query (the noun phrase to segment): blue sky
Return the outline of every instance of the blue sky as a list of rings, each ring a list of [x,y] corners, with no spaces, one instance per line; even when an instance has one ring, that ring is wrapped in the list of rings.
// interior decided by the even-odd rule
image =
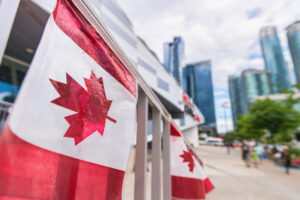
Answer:
[[[136,33],[143,38],[156,53],[161,61],[163,60],[163,43],[172,40],[173,36],[182,36],[185,42],[185,63],[211,59],[212,64],[216,111],[219,130],[224,130],[225,123],[228,128],[232,128],[232,120],[228,117],[226,123],[224,118],[224,111],[221,105],[225,102],[229,102],[228,88],[227,81],[228,76],[233,74],[238,75],[243,69],[263,69],[263,61],[258,38],[259,31],[261,27],[269,25],[277,26],[278,31],[285,57],[289,65],[289,70],[291,74],[291,80],[295,81],[293,67],[288,49],[286,35],[286,27],[295,21],[300,19],[300,0],[220,0],[216,1],[210,0],[145,0],[141,1],[131,0],[118,0],[120,5],[128,15],[132,22]],[[230,108],[227,108],[227,116],[231,116]]]

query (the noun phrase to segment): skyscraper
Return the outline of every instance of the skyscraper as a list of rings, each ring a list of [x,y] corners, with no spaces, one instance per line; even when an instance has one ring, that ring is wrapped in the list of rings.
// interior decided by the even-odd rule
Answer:
[[[244,111],[245,103],[243,99],[243,93],[241,79],[240,77],[235,76],[231,75],[233,76],[229,76],[228,83],[229,87],[229,91],[231,104],[232,115],[234,126],[235,128],[236,126],[237,120],[238,120],[240,115],[244,114]]]
[[[182,38],[180,37],[174,37],[173,42],[164,44],[164,64],[166,68],[174,77],[178,82],[179,83],[181,83],[182,76],[181,78],[183,64],[184,54],[184,42]]]
[[[300,21],[296,21],[296,22],[287,27],[287,35],[289,47],[291,55],[295,70],[296,74],[297,83],[300,83]]]
[[[267,26],[269,27],[265,27],[261,28],[259,36],[260,36],[260,42],[265,64],[265,70],[273,74],[273,78],[277,80],[276,81],[278,85],[279,90],[284,89],[290,88],[290,81],[288,73],[288,71],[284,58],[282,50],[278,36],[276,27],[272,26]]]
[[[205,118],[205,125],[215,127],[216,120],[215,113],[215,109],[213,91],[213,87],[211,69],[211,60],[204,61],[190,64],[188,64],[183,70],[183,85],[184,89],[188,95],[192,98],[195,103],[202,112]]]
[[[242,73],[241,77],[243,94],[243,99],[245,103],[245,112],[249,111],[252,102],[255,97],[265,95],[272,94],[277,93],[275,92],[279,90],[276,88],[276,84],[274,84],[274,80],[275,74],[273,73],[268,72],[264,70],[244,70]]]

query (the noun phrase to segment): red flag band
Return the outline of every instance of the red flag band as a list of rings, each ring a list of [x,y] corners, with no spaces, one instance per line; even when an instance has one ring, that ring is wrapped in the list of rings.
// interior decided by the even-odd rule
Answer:
[[[122,187],[125,170],[135,131],[136,119],[137,84],[135,79],[127,70],[93,27],[73,4],[71,0],[58,0],[54,13],[50,17],[45,29],[42,39],[23,84],[11,115],[2,133],[0,140],[0,199],[74,199],[78,200],[93,199],[118,200],[122,198]]]
[[[170,124],[170,128],[171,154],[171,159],[172,193],[172,199],[180,199],[189,200],[187,199],[196,200],[200,200],[205,199],[205,195],[209,192],[215,188],[204,172],[202,164],[196,154],[189,148],[188,148],[183,139],[181,133],[177,129],[174,124]]]

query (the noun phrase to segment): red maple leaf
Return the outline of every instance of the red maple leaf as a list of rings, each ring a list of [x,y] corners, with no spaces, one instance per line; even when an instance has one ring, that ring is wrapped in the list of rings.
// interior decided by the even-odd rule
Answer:
[[[53,103],[78,113],[65,117],[66,120],[70,125],[64,136],[65,137],[74,138],[75,144],[76,145],[92,134],[97,131],[103,136],[106,120],[107,119],[116,124],[116,121],[108,116],[108,112],[111,105],[112,101],[106,99],[106,96],[102,77],[97,78],[92,71],[90,79],[84,79],[87,89],[87,91],[78,83],[67,73],[66,76],[66,83],[56,81],[49,79],[56,90],[61,96],[51,101]]]
[[[195,114],[194,117],[194,119],[198,122],[202,121],[201,120],[199,116],[200,115]]]
[[[186,163],[184,162],[188,163],[189,171],[192,172],[193,172],[195,166],[193,158],[193,154],[189,151],[187,151],[183,150],[183,154],[182,154],[179,156],[183,158],[183,163]]]
[[[194,157],[202,167],[204,166],[202,161],[199,157],[194,151],[194,150],[189,147],[187,147],[189,151]]]

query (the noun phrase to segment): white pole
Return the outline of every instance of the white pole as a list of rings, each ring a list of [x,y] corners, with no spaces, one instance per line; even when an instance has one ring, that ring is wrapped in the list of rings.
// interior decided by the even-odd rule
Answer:
[[[146,180],[147,158],[147,134],[148,112],[148,99],[145,93],[140,89],[139,92],[138,96],[137,115],[137,128],[136,155],[135,176],[135,177],[134,200],[146,200]]]
[[[5,49],[6,49],[7,42],[9,38],[9,37],[14,21],[18,8],[20,1],[21,0],[1,0],[0,5],[0,24],[1,28],[0,35],[0,63],[1,63]]]
[[[152,144],[152,188],[151,186],[152,192],[152,200],[160,200],[161,198],[161,148],[161,114],[158,109],[154,108],[153,107],[152,118],[153,121],[152,126],[152,133],[153,137]]]
[[[170,153],[170,123],[171,122],[164,120],[163,127],[163,194],[164,200],[171,200],[171,172]]]

